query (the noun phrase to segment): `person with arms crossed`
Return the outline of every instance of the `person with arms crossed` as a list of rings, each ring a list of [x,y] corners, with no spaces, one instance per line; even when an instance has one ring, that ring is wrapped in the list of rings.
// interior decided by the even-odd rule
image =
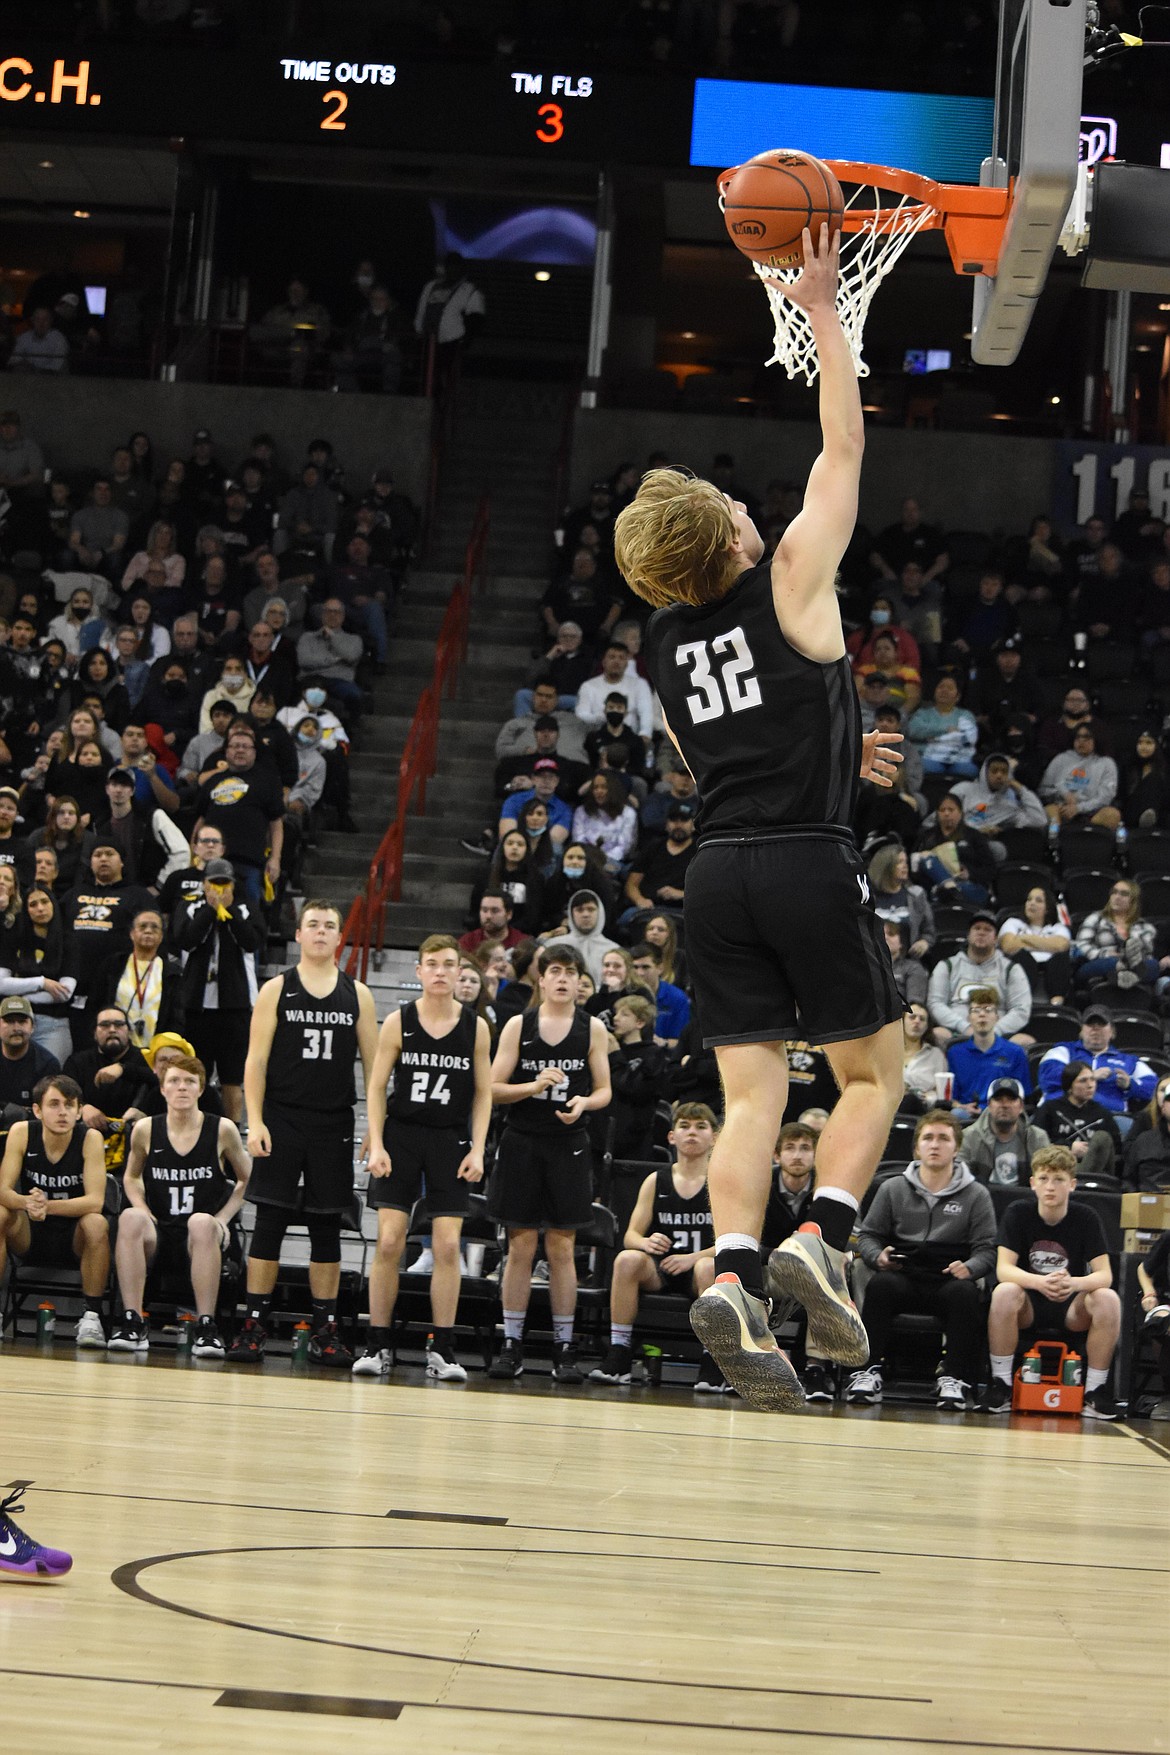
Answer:
[[[354,1358],[339,1336],[336,1315],[340,1282],[341,1216],[353,1199],[354,1064],[359,1052],[369,1092],[378,1031],[371,991],[336,967],[343,920],[336,904],[310,899],[302,908],[296,934],[300,955],[297,965],[263,984],[253,1013],[244,1082],[249,1148],[254,1165],[248,1193],[258,1209],[247,1269],[246,1321],[229,1350],[229,1360],[242,1363],[260,1362],[267,1338],[265,1323],[278,1275],[281,1243],[294,1214],[303,1209],[310,1240],[309,1284],[314,1307],[309,1357],[314,1362],[338,1368],[351,1368]]]
[[[81,1091],[75,1081],[55,1072],[40,1082],[33,1093],[33,1121],[16,1121],[10,1129],[0,1171],[0,1280],[4,1274],[7,1252],[32,1264],[71,1268],[79,1262],[85,1308],[74,1333],[77,1346],[104,1349],[107,1344],[101,1314],[109,1270],[108,1224],[103,1212],[106,1178],[102,1136],[82,1122]]]
[[[616,524],[616,558],[629,587],[656,609],[644,644],[668,731],[700,790],[701,847],[688,871],[684,908],[688,965],[707,1044],[715,1048],[726,1098],[726,1120],[713,1154],[709,1179],[716,1234],[716,1283],[692,1305],[691,1324],[735,1388],[755,1408],[793,1410],[803,1404],[799,1380],[768,1328],[759,1243],[771,1176],[771,1155],[787,1099],[786,1039],[823,1045],[842,1092],[819,1144],[819,1184],[806,1221],[769,1259],[771,1286],[806,1305],[809,1348],[848,1366],[863,1366],[869,1347],[843,1273],[843,1254],[902,1094],[902,1004],[851,827],[860,778],[887,782],[899,759],[880,748],[898,733],[863,734],[833,580],[855,526],[864,431],[855,370],[835,307],[839,249],[823,227],[818,251],[804,231],[804,273],[786,292],[808,314],[821,366],[822,450],[810,473],[803,506],[766,564],[763,541],[741,504],[675,469],[651,470]]]
[[[592,1181],[587,1113],[607,1108],[611,1099],[607,1033],[599,1020],[578,1009],[576,1004],[583,965],[577,950],[553,942],[539,950],[537,961],[539,1003],[505,1023],[491,1070],[493,1102],[508,1109],[489,1193],[489,1210],[508,1230],[508,1251],[501,1282],[505,1344],[488,1372],[493,1379],[514,1380],[523,1372],[523,1333],[537,1245],[542,1227],[549,1271],[554,1343],[553,1380],[573,1384],[583,1382],[573,1342],[577,1286],[574,1252],[576,1231],[592,1217]]]
[[[386,1375],[391,1367],[390,1330],[410,1212],[424,1192],[431,1229],[433,1260],[430,1289],[433,1330],[427,1349],[427,1376],[463,1382],[468,1374],[455,1355],[453,1333],[461,1280],[460,1240],[463,1219],[469,1210],[470,1185],[484,1178],[483,1154],[491,1115],[490,1033],[486,1022],[454,997],[461,959],[455,939],[434,934],[421,945],[416,968],[422,998],[390,1013],[381,1027],[368,1093],[370,1149],[368,1203],[378,1211],[378,1241],[370,1276],[370,1324],[365,1351],[354,1361],[353,1375]]]
[[[142,1304],[148,1273],[152,1266],[169,1273],[189,1273],[198,1319],[191,1350],[196,1358],[225,1358],[225,1347],[214,1319],[230,1223],[241,1208],[252,1165],[234,1121],[204,1113],[200,1105],[207,1073],[200,1059],[185,1056],[166,1065],[159,1082],[166,1104],[166,1113],[134,1124],[123,1185],[129,1206],[119,1217],[115,1262],[124,1313],[109,1340],[109,1351],[147,1352],[150,1344]]]

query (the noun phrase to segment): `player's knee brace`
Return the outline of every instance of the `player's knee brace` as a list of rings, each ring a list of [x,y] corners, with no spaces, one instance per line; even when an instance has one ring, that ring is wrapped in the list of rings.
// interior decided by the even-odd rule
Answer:
[[[307,1214],[306,1221],[310,1242],[310,1261],[333,1263],[340,1260],[341,1248],[341,1217],[337,1214]]]
[[[291,1215],[283,1209],[266,1204],[257,1205],[257,1215],[249,1249],[250,1256],[258,1260],[278,1262],[282,1245]]]

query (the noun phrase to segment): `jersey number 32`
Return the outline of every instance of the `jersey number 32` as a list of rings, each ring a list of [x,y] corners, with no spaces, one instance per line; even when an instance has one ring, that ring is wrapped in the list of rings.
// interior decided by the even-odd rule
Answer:
[[[685,643],[676,649],[676,664],[690,667],[690,680],[696,691],[685,698],[693,725],[721,718],[726,711],[739,712],[762,705],[762,694],[755,672],[755,663],[741,626],[706,642],[698,641]],[[717,675],[713,665],[720,656],[722,660]]]

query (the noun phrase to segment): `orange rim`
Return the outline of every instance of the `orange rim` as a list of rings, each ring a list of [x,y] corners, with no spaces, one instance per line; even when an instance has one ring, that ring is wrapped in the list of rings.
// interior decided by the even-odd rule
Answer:
[[[956,273],[994,275],[1012,200],[1011,188],[993,188],[962,184],[945,184],[909,170],[854,161],[827,160],[840,183],[868,186],[900,196],[903,202],[898,209],[846,208],[841,228],[849,235],[868,229],[889,233],[913,221],[919,230],[942,229]]]

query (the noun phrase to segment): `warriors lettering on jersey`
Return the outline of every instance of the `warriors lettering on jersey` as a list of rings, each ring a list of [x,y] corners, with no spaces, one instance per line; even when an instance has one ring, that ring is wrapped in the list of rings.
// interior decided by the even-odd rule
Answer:
[[[81,1123],[76,1125],[60,1158],[54,1163],[48,1157],[44,1143],[43,1124],[35,1121],[29,1123],[27,1145],[20,1176],[22,1191],[26,1194],[39,1187],[51,1201],[79,1198],[85,1195],[83,1143],[89,1128]]]
[[[402,1008],[401,1016],[403,1045],[396,1066],[387,1111],[388,1120],[458,1131],[461,1138],[468,1130],[474,1095],[474,1058],[477,1018],[466,1009],[452,1030],[437,1038],[431,1036],[418,1019],[417,1004],[413,1002]]]
[[[359,1006],[355,982],[340,970],[332,993],[321,998],[306,991],[297,969],[291,969],[283,977],[267,1071],[266,1100],[280,1108],[311,1112],[319,1116],[351,1108],[356,1099],[355,1068]]]
[[[398,1064],[406,1068],[417,1067],[431,1069],[458,1070],[468,1071],[471,1066],[471,1058],[467,1055],[458,1055],[410,1050],[400,1053]]]
[[[291,1023],[301,1023],[320,1026],[332,1026],[345,1025],[352,1022],[351,1014],[347,1011],[288,1007],[282,1014],[285,1021]]]
[[[661,1207],[657,1210],[656,1217],[660,1228],[665,1230],[675,1226],[710,1226],[712,1222],[710,1210],[697,1210],[688,1206],[673,1210]],[[702,1199],[708,1199],[704,1189]]]

